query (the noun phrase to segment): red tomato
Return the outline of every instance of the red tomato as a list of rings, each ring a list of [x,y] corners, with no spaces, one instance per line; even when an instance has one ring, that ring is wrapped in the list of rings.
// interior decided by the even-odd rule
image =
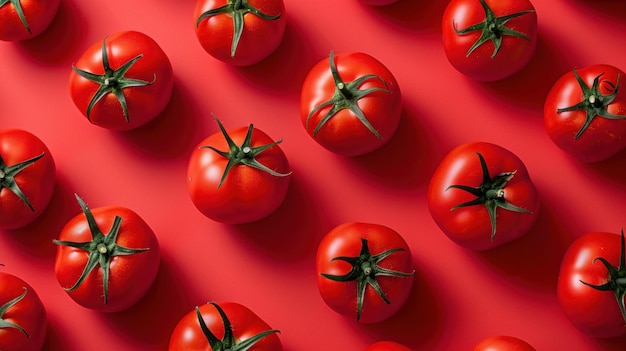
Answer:
[[[570,71],[557,80],[548,94],[544,106],[544,116],[545,126],[549,135],[556,145],[567,153],[584,162],[596,162],[603,161],[611,157],[626,147],[626,93],[620,89],[620,81],[624,76],[624,72],[613,66],[598,64]]]
[[[509,336],[493,336],[483,340],[473,347],[472,351],[537,351],[531,345],[524,341],[515,337]]]
[[[122,31],[106,37],[90,46],[75,63],[70,74],[69,85],[70,94],[74,103],[81,112],[93,124],[112,130],[130,130],[144,125],[160,114],[168,104],[172,92],[174,79],[171,63],[163,50],[153,39],[144,34],[134,31]]]
[[[617,337],[626,335],[626,311],[624,307],[624,297],[626,290],[626,271],[624,241],[624,234],[620,235],[604,232],[592,232],[582,236],[572,242],[563,257],[560,269],[557,287],[557,295],[560,306],[571,323],[582,332],[592,337],[605,338]]]
[[[237,224],[252,222],[262,219],[272,213],[282,204],[288,189],[291,173],[286,156],[278,145],[282,140],[275,142],[266,134],[250,124],[248,128],[242,127],[226,131],[219,119],[218,122],[221,132],[211,135],[198,144],[191,155],[188,167],[188,191],[192,201],[199,211],[207,217],[222,223]]]
[[[283,351],[282,345],[278,336],[279,330],[273,329],[257,315],[245,306],[233,302],[215,303],[211,302],[196,308],[185,315],[178,323],[174,329],[170,338],[168,351],[219,351],[238,350],[261,351]]]
[[[494,144],[483,142],[473,142],[458,146],[446,155],[433,175],[428,189],[427,200],[432,217],[445,234],[457,244],[473,250],[484,250],[493,248],[514,240],[528,232],[538,216],[539,200],[537,191],[523,162],[512,152]]]
[[[238,66],[248,66],[259,62],[277,49],[281,42],[285,32],[286,20],[284,4],[282,0],[198,0],[195,7],[194,16],[195,31],[198,39],[205,51],[218,60]]]
[[[42,33],[48,28],[55,16],[59,8],[60,0],[0,0],[0,40],[5,41],[19,41],[32,38]]]
[[[401,94],[399,86],[393,74],[379,61],[367,54],[357,52],[335,55],[331,50],[330,57],[321,61],[310,70],[304,81],[301,94],[301,120],[308,133],[323,147],[338,154],[346,156],[356,156],[371,152],[385,145],[396,131],[401,117]]]
[[[10,274],[0,272],[0,350],[5,351],[38,351],[42,349],[46,337],[47,321],[47,316],[46,311],[42,302],[33,288],[23,280]]]
[[[381,341],[372,344],[365,349],[364,351],[413,351],[413,350],[401,344],[389,341]]]
[[[338,313],[364,323],[376,323],[387,319],[397,313],[407,300],[413,284],[414,270],[410,249],[404,239],[395,231],[383,225],[351,222],[336,226],[323,238],[318,247],[316,261],[317,282],[321,296],[328,306]]]
[[[134,212],[124,207],[112,206],[89,209],[80,197],[76,196],[83,213],[72,218],[63,228],[58,239],[53,242],[58,245],[55,266],[55,274],[59,283],[73,300],[84,307],[105,312],[115,312],[123,310],[135,304],[150,288],[157,274],[160,258],[157,238],[146,222]]]
[[[537,27],[537,15],[531,2],[527,0],[500,1],[492,0],[451,0],[444,11],[442,22],[442,34],[444,50],[449,61],[454,68],[463,74],[473,79],[481,81],[495,81],[511,76],[527,65],[534,53],[536,45]]]
[[[15,229],[23,227],[32,222],[41,214],[48,205],[52,196],[56,180],[56,168],[54,160],[47,146],[36,136],[26,131],[17,129],[0,129],[0,229]]]

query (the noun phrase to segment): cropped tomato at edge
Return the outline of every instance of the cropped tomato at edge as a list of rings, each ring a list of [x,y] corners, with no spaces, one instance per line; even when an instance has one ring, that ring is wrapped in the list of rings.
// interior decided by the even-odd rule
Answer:
[[[60,4],[60,0],[31,0],[27,1],[11,0],[6,0],[3,5],[0,5],[0,41],[20,41],[33,38],[43,33],[50,25],[57,13]]]
[[[364,351],[414,351],[411,349],[401,344],[395,342],[389,341],[380,341],[372,344],[367,347]]]
[[[472,348],[472,351],[535,351],[537,350],[525,341],[515,337],[501,335],[497,335],[486,338],[482,340]]]

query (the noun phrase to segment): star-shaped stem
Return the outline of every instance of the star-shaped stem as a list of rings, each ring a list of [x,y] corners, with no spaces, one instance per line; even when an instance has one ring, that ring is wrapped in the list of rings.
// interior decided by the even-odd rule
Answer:
[[[111,93],[115,95],[121,105],[126,122],[130,122],[127,104],[123,89],[131,87],[139,87],[153,84],[156,80],[156,73],[152,81],[148,81],[124,77],[125,75],[136,62],[138,60],[143,57],[143,54],[139,54],[125,63],[117,69],[113,69],[110,67],[105,38],[102,43],[101,53],[104,71],[102,75],[92,73],[78,68],[72,65],[72,70],[82,77],[100,85],[98,89],[90,101],[86,111],[87,118],[90,119],[90,115],[93,108],[101,99]]]
[[[341,110],[348,109],[354,113],[362,124],[379,139],[384,138],[370,123],[358,105],[358,101],[364,97],[375,92],[392,93],[389,90],[377,87],[359,90],[359,87],[365,82],[372,79],[380,80],[386,89],[387,86],[384,80],[379,76],[373,74],[369,74],[362,76],[351,82],[344,82],[339,75],[334,58],[334,52],[331,50],[329,59],[330,63],[330,68],[335,85],[335,91],[332,98],[323,102],[314,108],[308,115],[306,121],[306,129],[308,129],[310,118],[320,110],[331,105],[332,107],[329,111],[315,127],[313,134],[314,137],[324,125]]]
[[[224,14],[231,16],[233,21],[234,32],[231,47],[231,57],[234,57],[241,37],[244,30],[244,16],[249,13],[253,14],[265,20],[272,21],[280,18],[282,14],[272,15],[266,14],[249,4],[247,0],[228,0],[227,4],[220,7],[203,12],[198,18],[196,22],[197,28],[203,20],[209,17]]]
[[[330,260],[333,261],[343,261],[348,263],[352,266],[351,271],[344,275],[336,275],[321,273],[322,276],[328,279],[339,282],[346,282],[357,281],[357,314],[356,321],[360,320],[364,302],[365,292],[368,285],[372,287],[378,295],[385,303],[390,304],[389,300],[377,281],[377,276],[405,277],[413,275],[414,271],[409,273],[401,272],[385,268],[379,266],[379,263],[386,258],[395,253],[404,250],[401,248],[390,249],[375,255],[371,255],[368,245],[368,240],[361,238],[362,247],[359,256],[353,257],[339,256]]]
[[[507,35],[522,38],[529,41],[531,40],[528,36],[505,26],[508,21],[514,18],[530,13],[535,12],[534,10],[527,10],[503,16],[497,17],[491,8],[486,4],[485,0],[479,0],[485,12],[485,20],[461,30],[457,29],[455,23],[452,23],[454,31],[459,35],[465,35],[472,32],[479,31],[483,32],[479,38],[470,48],[466,54],[466,57],[470,55],[474,50],[483,44],[488,41],[492,41],[494,45],[494,50],[492,53],[491,58],[495,58],[501,47],[503,36]]]
[[[612,291],[614,294],[626,327],[626,309],[624,300],[626,293],[626,256],[624,232],[622,228],[621,233],[621,243],[620,260],[619,265],[615,267],[602,257],[594,258],[593,263],[597,260],[601,262],[607,269],[609,276],[608,280],[605,284],[597,285],[590,284],[580,280],[581,283],[600,291]]]
[[[25,297],[27,293],[27,289],[28,288],[24,287],[24,292],[19,296],[9,301],[0,307],[0,329],[5,328],[12,328],[17,329],[23,333],[29,339],[29,335],[26,330],[22,327],[14,323],[9,322],[3,319],[4,314],[11,308],[15,305]]]
[[[28,32],[28,33],[32,33],[28,23],[25,16],[21,5],[20,0],[0,0],[0,8],[6,5],[11,4],[13,5],[18,16],[23,25]]]
[[[465,185],[450,185],[446,190],[453,188],[460,189],[468,192],[477,197],[470,201],[452,207],[451,211],[461,208],[476,205],[483,205],[487,208],[491,224],[491,241],[494,240],[496,233],[496,214],[497,208],[502,208],[506,210],[517,212],[532,214],[532,212],[528,210],[509,203],[505,198],[505,188],[507,184],[514,176],[517,171],[505,172],[501,173],[491,178],[484,158],[481,154],[477,152],[480,161],[483,177],[482,184],[477,187],[472,187]]]
[[[110,266],[112,258],[116,256],[122,256],[135,254],[149,250],[149,248],[129,248],[121,246],[116,243],[119,234],[122,221],[121,217],[115,216],[112,226],[108,234],[104,235],[98,226],[94,217],[90,210],[81,198],[77,194],[75,196],[85,216],[92,236],[92,241],[88,242],[73,242],[69,241],[53,240],[54,244],[72,247],[85,251],[89,253],[88,261],[81,275],[72,287],[64,288],[68,292],[76,290],[99,264],[102,271],[104,304],[108,304],[108,289],[110,273]]]
[[[227,177],[231,169],[236,165],[240,164],[255,168],[268,173],[274,176],[281,177],[288,176],[292,173],[280,173],[273,170],[262,164],[256,160],[256,157],[264,151],[281,143],[282,139],[270,144],[263,145],[255,147],[251,147],[253,128],[253,124],[250,124],[246,135],[242,145],[236,145],[225,129],[221,122],[215,117],[221,131],[229,146],[229,151],[221,151],[210,145],[200,146],[202,148],[208,148],[216,152],[228,160],[226,167],[218,185],[218,189],[220,187]]]
[[[616,85],[607,80],[603,81],[608,84],[613,88],[613,92],[607,95],[601,94],[599,85],[600,79],[604,72],[595,77],[591,88],[586,84],[574,68],[573,73],[582,91],[583,97],[582,101],[572,106],[557,109],[557,113],[580,110],[585,111],[586,119],[583,125],[575,135],[574,139],[578,139],[590,125],[596,116],[598,116],[609,119],[626,119],[626,116],[613,114],[608,112],[607,108],[615,99],[619,90],[620,84],[620,76],[618,73]]]
[[[279,330],[267,330],[239,342],[236,341],[233,333],[233,329],[231,323],[222,308],[213,302],[208,302],[216,308],[224,324],[224,336],[220,341],[209,329],[204,321],[199,309],[196,305],[195,309],[198,321],[203,332],[209,342],[212,351],[245,351],[250,349],[258,342],[265,337],[273,333],[279,333]]]
[[[11,191],[26,204],[31,211],[34,211],[34,209],[24,193],[22,191],[15,180],[15,176],[20,172],[44,156],[44,152],[42,154],[16,164],[11,166],[7,165],[0,154],[0,190],[6,188]]]

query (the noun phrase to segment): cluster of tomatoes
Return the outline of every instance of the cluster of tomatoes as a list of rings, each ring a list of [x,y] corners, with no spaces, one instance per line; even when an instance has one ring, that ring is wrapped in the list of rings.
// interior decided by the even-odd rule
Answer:
[[[528,232],[539,216],[539,195],[522,160],[504,147],[482,141],[459,145],[442,159],[428,188],[427,202],[433,219],[449,239],[470,250],[489,250],[519,238]],[[75,197],[83,213],[69,220],[54,243],[58,249],[54,270],[59,284],[77,304],[98,311],[109,312],[125,310],[142,298],[153,283],[159,267],[159,242],[148,224],[132,210],[117,206],[90,209],[79,195]],[[367,154],[384,146],[397,130],[401,115],[401,90],[392,72],[374,57],[360,52],[332,53],[311,68],[303,83],[300,110],[303,129],[323,148],[346,157]],[[191,201],[204,216],[229,225],[254,222],[272,214],[284,201],[292,173],[280,143],[252,125],[227,130],[216,116],[219,132],[202,140],[190,155],[186,183]],[[69,80],[71,100],[90,123],[113,131],[139,128],[156,118],[167,107],[175,80],[169,58],[154,40],[141,32],[125,31],[110,35],[88,47],[73,66]],[[414,269],[410,249],[400,234],[384,225],[352,222],[336,226],[320,241],[315,262],[320,296],[336,312],[363,323],[381,322],[396,314],[408,298],[413,282]],[[495,81],[514,75],[530,61],[535,49],[537,25],[536,11],[528,0],[501,2],[485,0],[451,0],[443,16],[442,29],[444,50],[452,66],[463,74],[480,81]],[[582,162],[600,162],[626,148],[626,96],[619,87],[624,72],[618,68],[599,64],[570,71],[556,82],[546,98],[544,113],[546,130],[556,145]],[[626,252],[623,233],[590,233],[574,241],[563,259],[557,290],[562,309],[576,327],[593,337],[615,337],[625,335]],[[228,64],[246,66],[260,62],[279,46],[285,30],[284,1],[227,0],[222,2],[198,0],[194,14],[196,34],[201,46],[213,57]],[[50,150],[35,135],[23,130],[0,130],[0,229],[17,229],[32,223],[50,203],[55,182],[56,166]],[[247,307],[234,302],[210,303],[189,310],[172,332],[169,350],[282,350],[278,333]],[[0,350],[40,350],[46,335],[45,309],[35,291],[24,280],[0,271]],[[14,41],[32,38],[44,31],[54,16],[60,1],[6,1],[0,2],[0,40]],[[528,343],[510,336],[495,336],[476,345],[475,350],[534,350]],[[372,344],[366,351],[410,350],[391,341]],[[362,0],[372,6],[388,5],[395,0]]]

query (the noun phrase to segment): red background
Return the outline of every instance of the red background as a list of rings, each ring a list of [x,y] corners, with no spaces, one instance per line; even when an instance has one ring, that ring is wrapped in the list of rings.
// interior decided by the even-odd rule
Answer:
[[[19,43],[0,42],[0,125],[30,130],[48,145],[57,163],[58,179],[51,205],[39,220],[22,230],[0,232],[0,260],[5,271],[22,277],[38,291],[49,313],[49,330],[45,350],[166,350],[171,330],[183,314],[208,301],[233,301],[245,304],[278,330],[286,351],[306,351],[323,349],[358,351],[374,341],[386,339],[401,342],[416,350],[467,350],[484,337],[506,333],[526,340],[538,350],[625,350],[626,339],[595,340],[581,334],[565,319],[554,296],[561,256],[572,239],[594,230],[616,232],[626,225],[626,152],[600,164],[580,164],[558,149],[543,130],[542,101],[555,79],[573,68],[603,62],[625,69],[626,4],[609,0],[533,0],[539,20],[538,48],[530,64],[519,74],[495,83],[480,83],[465,78],[448,63],[441,44],[440,18],[448,1],[404,1],[382,8],[367,7],[356,0],[286,0],[287,30],[280,48],[266,60],[248,68],[229,67],[206,54],[194,36],[192,14],[195,1],[146,0],[142,1],[112,0],[104,2],[64,0],[51,27],[38,38]],[[514,243],[485,253],[470,252],[456,245],[442,234],[431,218],[424,198],[429,179],[440,159],[457,144],[472,141],[490,141],[513,151],[524,161],[542,197],[542,213],[529,235]],[[76,192],[92,207],[119,205],[133,209],[147,221],[158,236],[162,249],[162,264],[154,286],[140,302],[125,312],[105,315],[77,306],[58,285],[52,269],[56,248],[52,242],[66,222],[81,211],[72,195]],[[403,92],[403,116],[399,131],[385,148],[369,155],[349,159],[329,153],[307,136],[299,119],[299,92],[308,69],[331,52],[363,51],[379,59],[394,73]],[[203,138],[218,131],[211,112],[220,118],[227,128],[246,126],[251,122],[277,140],[280,136],[294,173],[285,203],[275,214],[257,223],[232,227],[204,218],[193,206],[186,192],[186,165],[192,149]],[[373,325],[361,325],[330,310],[318,294],[314,272],[315,247],[323,235],[333,227],[348,220],[386,224],[406,237],[415,259],[416,277],[411,296],[403,311],[388,321]],[[164,113],[152,123],[132,132],[113,132],[89,124],[72,103],[67,88],[71,65],[87,46],[109,34],[128,29],[141,31],[158,41],[172,62],[176,78],[172,99]]]

